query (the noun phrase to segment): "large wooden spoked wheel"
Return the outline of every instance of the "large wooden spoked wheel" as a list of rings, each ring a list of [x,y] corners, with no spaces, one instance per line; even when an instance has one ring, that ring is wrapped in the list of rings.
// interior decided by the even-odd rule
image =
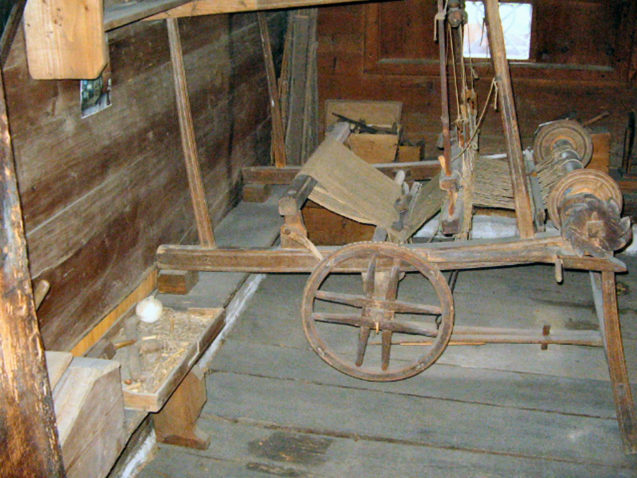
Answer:
[[[393,381],[408,378],[420,373],[435,362],[447,346],[452,332],[454,315],[453,298],[446,280],[438,268],[426,262],[409,248],[390,243],[356,243],[343,247],[321,261],[308,279],[303,295],[302,316],[305,334],[314,351],[328,364],[347,375],[370,381]],[[362,293],[360,280],[362,274]]]

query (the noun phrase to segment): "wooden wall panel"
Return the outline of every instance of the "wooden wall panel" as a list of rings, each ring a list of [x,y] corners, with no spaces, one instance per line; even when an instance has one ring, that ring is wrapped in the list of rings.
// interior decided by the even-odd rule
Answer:
[[[413,140],[426,139],[426,156],[436,156],[435,139],[440,130],[440,93],[438,76],[421,65],[388,61],[377,55],[371,59],[382,63],[370,63],[370,13],[379,10],[378,5],[372,3],[321,8],[319,15],[319,93],[322,124],[324,115],[324,99],[362,99],[403,101],[403,122],[408,137]],[[547,71],[533,67],[536,71],[529,78],[527,69],[511,69],[523,146],[532,144],[533,133],[539,124],[572,112],[584,121],[606,110],[612,115],[594,126],[610,129],[612,135],[612,161],[619,161],[628,111],[637,103],[637,91],[625,81],[609,81],[604,75],[594,71],[590,72],[560,70],[556,78],[546,80]],[[485,152],[504,152],[503,136],[499,114],[491,108],[487,114],[481,136],[481,149]],[[483,68],[476,86],[479,99],[483,100],[487,94],[492,74],[489,68]],[[433,24],[433,18],[410,18],[410,22],[420,21],[426,24]],[[396,2],[382,4],[383,9],[395,6]],[[388,51],[399,51],[404,47],[391,46]],[[433,37],[424,35],[425,41],[433,43]],[[600,7],[600,2],[592,1],[596,9]],[[452,114],[456,104],[452,97]],[[371,37],[376,34],[371,27]]]
[[[51,291],[37,313],[47,349],[69,349],[96,323],[136,287],[154,261],[155,248],[161,243],[194,242],[196,238],[179,135],[165,23],[161,21],[134,24],[109,33],[112,77],[112,107],[86,119],[80,119],[78,81],[36,81],[29,78],[25,60],[23,36],[19,34],[4,69],[8,104],[27,234],[31,272],[34,278],[46,278],[51,284]],[[191,18],[180,21],[186,71],[201,165],[214,222],[220,219],[236,199],[241,165],[268,161],[269,129],[266,82],[255,14],[239,14]],[[276,55],[280,55],[285,13],[269,15]]]

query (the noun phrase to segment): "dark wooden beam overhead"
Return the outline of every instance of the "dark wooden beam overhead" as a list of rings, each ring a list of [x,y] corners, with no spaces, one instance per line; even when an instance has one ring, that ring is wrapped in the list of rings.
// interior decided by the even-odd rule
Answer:
[[[8,471],[15,477],[39,476],[54,477],[65,476],[58,438],[53,405],[44,352],[36,315],[26,253],[26,245],[5,104],[4,85],[0,76],[0,191],[2,213],[0,228],[0,245],[2,249],[2,258],[0,264],[0,344],[0,444],[0,462],[3,470]]]

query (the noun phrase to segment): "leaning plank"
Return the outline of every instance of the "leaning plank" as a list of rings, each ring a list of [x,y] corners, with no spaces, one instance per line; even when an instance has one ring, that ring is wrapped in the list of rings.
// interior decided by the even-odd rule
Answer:
[[[264,58],[270,104],[272,127],[272,150],[275,166],[279,168],[287,166],[286,165],[285,136],[281,113],[279,91],[278,93],[277,83],[268,24],[266,14],[258,11],[257,15]]]
[[[245,12],[261,10],[297,8],[301,7],[360,2],[362,0],[229,0],[225,1],[211,0],[196,0],[156,15],[148,16],[147,20],[153,20],[169,18],[175,18],[217,14]]]
[[[24,11],[24,26],[29,72],[34,79],[92,79],[98,76],[108,61],[108,53],[103,24],[103,11],[102,0],[89,0],[81,2],[71,2],[64,0],[29,0]]]
[[[201,246],[215,247],[215,241],[210,217],[206,200],[202,176],[200,170],[192,116],[186,80],[185,70],[178,24],[178,20],[170,18],[166,21],[167,26],[177,105],[181,138],[191,198],[193,206],[198,235]]]
[[[55,427],[55,418],[43,347],[34,305],[31,280],[29,275],[22,215],[18,193],[13,154],[5,103],[4,84],[0,75],[0,176],[2,217],[0,221],[0,241],[3,251],[3,256],[0,266],[0,358],[0,430],[2,441],[0,448],[0,463],[16,477],[37,476],[64,476],[62,457]]]
[[[100,478],[106,476],[126,442],[123,401],[120,384],[119,364],[113,361],[79,357],[74,359],[54,390],[54,399],[59,435],[67,477],[91,477]]]
[[[189,0],[145,0],[140,2],[123,2],[108,6],[104,12],[104,28],[106,31],[111,30],[165,11],[176,8],[189,2]]]

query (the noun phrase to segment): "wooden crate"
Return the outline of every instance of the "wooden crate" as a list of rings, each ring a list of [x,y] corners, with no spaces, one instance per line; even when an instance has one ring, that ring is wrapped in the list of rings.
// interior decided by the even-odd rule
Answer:
[[[303,217],[308,233],[308,237],[314,244],[321,245],[344,245],[353,242],[366,241],[371,240],[374,230],[374,225],[362,224],[332,212],[311,201],[307,201],[302,210]]]
[[[341,100],[329,99],[325,101],[326,114],[325,119],[325,127],[326,129],[339,119],[332,113],[340,114],[353,120],[362,120],[370,125],[385,127],[390,127],[401,122],[402,108],[402,102],[394,101],[350,100]]]
[[[399,137],[397,134],[381,134],[359,133],[351,133],[345,144],[359,157],[369,163],[385,163],[394,162],[397,157]]]

